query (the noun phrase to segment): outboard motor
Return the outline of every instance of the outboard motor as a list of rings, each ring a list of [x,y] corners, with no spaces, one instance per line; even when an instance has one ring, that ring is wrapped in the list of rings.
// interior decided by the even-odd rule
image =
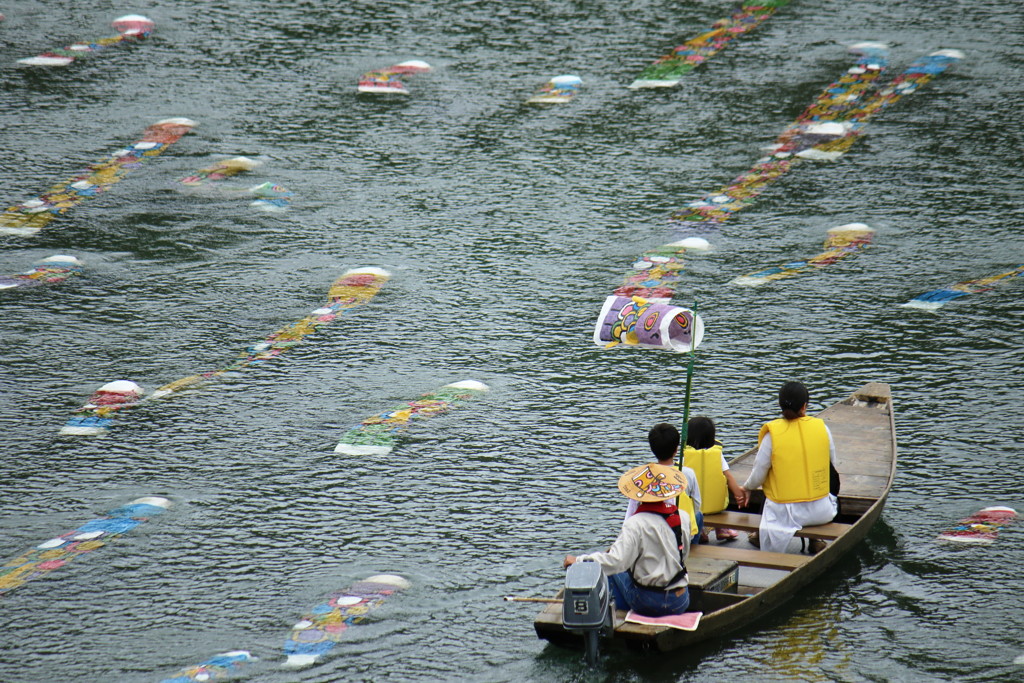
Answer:
[[[613,628],[612,602],[608,580],[602,570],[601,565],[595,562],[578,562],[567,567],[563,599],[562,622],[565,629],[574,632],[582,632],[585,640],[587,662],[594,666],[597,662],[599,638],[603,635],[610,636]]]

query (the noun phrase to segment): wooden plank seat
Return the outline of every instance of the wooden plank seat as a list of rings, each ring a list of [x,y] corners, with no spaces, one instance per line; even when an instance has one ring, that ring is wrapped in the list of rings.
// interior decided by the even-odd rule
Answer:
[[[725,511],[720,513],[704,516],[704,525],[716,528],[729,528],[755,532],[759,527],[761,516],[756,514],[731,511]],[[835,540],[847,532],[852,525],[834,522],[826,524],[806,527],[795,533],[796,537],[829,540]]]
[[[756,567],[789,571],[795,570],[813,559],[812,555],[804,555],[784,553],[777,553],[758,550],[752,550],[723,546],[701,545],[691,545],[690,552],[690,557],[735,561],[741,566]]]

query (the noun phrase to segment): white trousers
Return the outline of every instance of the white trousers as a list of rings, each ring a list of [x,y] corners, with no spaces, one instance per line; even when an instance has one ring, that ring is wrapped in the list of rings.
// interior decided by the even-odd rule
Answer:
[[[759,529],[760,549],[771,552],[786,552],[795,533],[803,527],[828,523],[835,517],[837,510],[837,499],[833,494],[813,501],[794,503],[776,503],[768,499],[765,500]]]

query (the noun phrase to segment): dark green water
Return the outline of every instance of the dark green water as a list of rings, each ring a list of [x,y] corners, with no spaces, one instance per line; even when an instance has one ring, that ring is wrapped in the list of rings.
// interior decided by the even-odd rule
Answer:
[[[116,542],[0,600],[0,681],[154,681],[221,651],[248,648],[263,661],[248,670],[252,681],[418,680],[541,681],[898,680],[1015,680],[1022,677],[1021,528],[1010,528],[989,548],[953,548],[932,541],[945,526],[985,505],[1024,506],[1019,464],[1024,425],[1021,280],[952,303],[935,315],[897,305],[941,285],[1009,270],[1021,262],[1024,32],[1020,5],[992,0],[897,3],[797,1],[668,92],[633,92],[624,87],[649,61],[730,11],[716,2],[372,3],[157,2],[147,5],[7,2],[0,32],[0,201],[21,202],[130,141],[157,119],[185,115],[200,124],[166,153],[35,237],[0,240],[0,273],[13,273],[52,253],[72,253],[87,262],[86,275],[59,287],[1,293],[0,556],[9,557],[140,495],[168,495],[175,507]],[[875,119],[867,136],[835,164],[802,165],[724,227],[712,253],[695,259],[677,303],[698,302],[707,325],[692,409],[714,417],[731,456],[749,448],[782,380],[801,378],[818,409],[870,380],[893,385],[901,466],[881,524],[832,574],[753,628],[694,652],[655,658],[611,655],[597,672],[533,636],[534,606],[505,605],[501,595],[550,595],[561,580],[564,553],[609,543],[622,516],[614,478],[645,458],[649,424],[681,418],[685,359],[652,351],[596,348],[589,338],[599,306],[638,253],[672,238],[666,215],[742,172],[819,91],[851,63],[842,46],[862,39],[890,42],[892,71],[938,47],[964,50],[965,61]],[[103,383],[124,377],[151,389],[184,375],[225,365],[240,350],[316,307],[337,275],[359,265],[385,267],[394,275],[378,297],[271,363],[210,389],[140,406],[102,440],[57,437],[65,417]],[[285,674],[275,667],[290,625],[327,593],[379,572],[402,573],[414,583],[311,670]],[[388,459],[342,457],[331,452],[342,432],[365,417],[452,381],[486,381],[492,392],[443,417],[420,423]],[[256,214],[242,201],[177,194],[173,182],[221,157],[243,154],[265,161],[248,179],[281,183],[298,194],[287,214]],[[736,275],[819,252],[825,229],[857,220],[878,229],[873,247],[822,271],[752,291],[727,284]],[[113,35],[106,22],[132,10],[158,23],[150,42],[100,53],[62,70],[20,70],[13,60],[83,38]],[[411,97],[384,101],[356,96],[355,80],[365,70],[413,58],[428,60],[436,71],[409,79]],[[545,79],[566,71],[581,74],[585,88],[570,105],[538,110],[522,103]]]

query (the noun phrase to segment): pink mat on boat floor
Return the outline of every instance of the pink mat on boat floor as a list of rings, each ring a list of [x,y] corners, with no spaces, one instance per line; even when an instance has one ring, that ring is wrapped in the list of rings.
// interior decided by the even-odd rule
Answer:
[[[658,617],[653,617],[637,614],[631,610],[627,614],[625,621],[635,623],[665,626],[690,631],[696,630],[703,612],[689,612],[679,615],[673,615]]]

